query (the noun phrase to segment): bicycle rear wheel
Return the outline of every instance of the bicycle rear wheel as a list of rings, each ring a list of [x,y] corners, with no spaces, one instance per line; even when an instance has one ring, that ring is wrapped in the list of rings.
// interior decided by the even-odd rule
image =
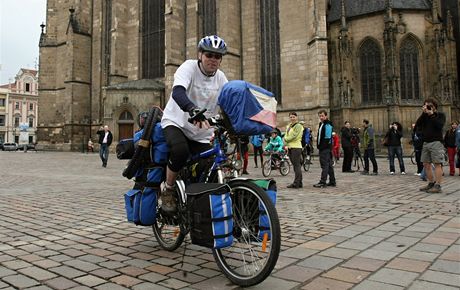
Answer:
[[[272,162],[269,157],[269,159],[267,160],[265,160],[262,166],[262,173],[264,177],[268,177],[271,173],[272,167]]]
[[[281,175],[285,176],[289,174],[290,170],[290,163],[286,160],[281,160],[280,163],[280,171]]]
[[[304,171],[308,172],[311,164],[310,156],[306,156],[306,158],[304,160],[302,164],[303,166]]]
[[[233,233],[234,239],[232,246],[222,249],[214,249],[213,254],[216,262],[227,278],[239,286],[246,287],[258,284],[268,277],[274,268],[278,258],[280,249],[281,237],[279,221],[276,209],[264,190],[249,181],[243,180],[234,180],[229,183],[232,194],[234,227]],[[268,222],[268,231],[264,227],[262,233],[259,224],[259,216],[260,212],[265,212]]]
[[[173,215],[167,215],[162,213],[161,206],[161,190],[159,190],[157,194],[157,198],[158,202],[157,207],[157,218],[155,223],[152,227],[154,235],[157,241],[162,248],[168,251],[173,251],[177,249],[182,243],[186,235],[185,230],[181,228],[181,223],[180,212],[179,207],[177,212]],[[176,186],[176,191],[180,189]]]
[[[415,154],[415,151],[414,150],[411,154],[410,159],[412,164],[414,165],[418,164],[416,162]]]

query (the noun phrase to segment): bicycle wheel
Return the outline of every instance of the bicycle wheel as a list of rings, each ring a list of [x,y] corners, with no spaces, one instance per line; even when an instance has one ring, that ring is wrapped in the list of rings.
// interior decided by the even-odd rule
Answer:
[[[181,219],[179,215],[180,210],[175,214],[171,216],[163,214],[161,210],[161,196],[160,198],[161,191],[159,190],[157,194],[157,198],[158,202],[157,207],[157,218],[155,223],[152,227],[154,235],[160,246],[164,249],[168,251],[173,251],[177,249],[182,243],[186,235],[185,230],[181,230]],[[180,190],[178,186],[176,186],[176,190]]]
[[[280,171],[281,175],[285,176],[289,174],[290,170],[290,163],[286,160],[281,160],[280,163]]]
[[[412,164],[415,165],[416,165],[415,151],[414,150],[411,154],[410,159]]]
[[[249,181],[236,179],[229,182],[232,194],[234,228],[233,232],[234,240],[232,246],[222,249],[214,249],[213,254],[217,264],[226,276],[226,277],[239,286],[246,287],[258,284],[268,277],[274,268],[278,258],[280,249],[281,237],[279,221],[276,209],[264,190]],[[264,231],[263,237],[260,237],[259,216],[260,212],[265,212],[269,227],[268,232]]]
[[[272,164],[270,163],[272,163],[270,159],[266,160],[265,160],[262,167],[262,173],[264,177],[268,177],[271,173],[272,168]]]
[[[305,158],[303,163],[302,163],[304,171],[308,172],[311,164],[310,156],[306,156],[306,158]]]

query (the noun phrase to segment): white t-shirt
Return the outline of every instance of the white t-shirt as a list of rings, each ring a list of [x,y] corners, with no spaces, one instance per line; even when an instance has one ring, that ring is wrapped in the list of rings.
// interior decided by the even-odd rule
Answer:
[[[181,86],[185,87],[187,96],[198,107],[207,109],[205,114],[208,118],[218,113],[217,98],[224,84],[228,82],[224,73],[219,69],[214,76],[210,77],[205,76],[200,70],[198,64],[198,60],[187,60],[179,67],[174,75],[174,81],[173,86]],[[214,128],[206,129],[201,129],[188,122],[189,113],[182,111],[171,95],[164,111],[161,123],[162,128],[172,125],[180,128],[189,139],[202,143],[208,143],[212,136]]]

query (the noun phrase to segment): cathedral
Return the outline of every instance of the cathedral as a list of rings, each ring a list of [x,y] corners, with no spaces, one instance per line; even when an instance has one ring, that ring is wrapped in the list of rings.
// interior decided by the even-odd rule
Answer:
[[[216,34],[225,39],[229,52],[223,59],[221,67],[229,80],[242,79],[273,91],[278,102],[277,126],[283,130],[289,122],[288,113],[296,110],[301,121],[315,129],[318,122],[317,111],[327,109],[337,132],[346,119],[355,127],[360,127],[364,118],[369,119],[379,136],[384,135],[390,122],[397,121],[403,124],[405,137],[410,136],[409,128],[421,113],[421,106],[425,98],[435,98],[448,120],[460,119],[459,75],[460,47],[456,42],[460,35],[460,1],[454,0],[154,0],[47,0],[47,23],[41,25],[39,80],[39,118],[37,140],[44,148],[58,150],[81,150],[89,140],[97,141],[95,131],[102,125],[108,125],[116,141],[130,137],[137,128],[136,120],[138,114],[153,105],[165,106],[170,94],[174,73],[183,60],[197,58],[197,44],[202,36]]]

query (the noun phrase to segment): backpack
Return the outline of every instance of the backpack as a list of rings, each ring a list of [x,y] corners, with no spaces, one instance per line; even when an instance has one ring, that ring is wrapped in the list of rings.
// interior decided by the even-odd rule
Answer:
[[[310,144],[311,138],[311,133],[309,129],[308,128],[304,128],[303,132],[303,136],[302,139],[305,145],[306,143],[306,145]]]

